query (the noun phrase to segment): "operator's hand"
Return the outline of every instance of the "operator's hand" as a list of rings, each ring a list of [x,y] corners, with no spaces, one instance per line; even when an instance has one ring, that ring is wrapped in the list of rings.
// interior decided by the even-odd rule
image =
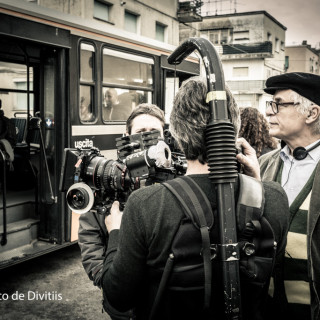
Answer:
[[[243,165],[243,173],[247,175],[257,179],[257,180],[261,180],[260,173],[260,168],[258,160],[255,151],[250,145],[244,138],[241,138],[237,139],[237,146],[241,148],[243,152],[236,155],[238,162]]]
[[[119,208],[119,203],[118,201],[114,201],[110,210],[110,214],[106,216],[105,221],[106,226],[109,233],[113,230],[116,229],[120,229],[121,222],[123,213]]]

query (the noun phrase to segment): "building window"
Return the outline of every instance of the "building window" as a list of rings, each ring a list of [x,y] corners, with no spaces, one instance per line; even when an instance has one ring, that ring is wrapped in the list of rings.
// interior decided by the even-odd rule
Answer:
[[[213,44],[218,45],[226,44],[231,42],[231,36],[232,30],[230,29],[221,29],[219,30],[207,30],[201,31],[200,36],[204,38],[209,39]]]
[[[281,41],[281,43],[280,47],[283,52],[285,50],[285,46],[283,41]]]
[[[271,33],[268,32],[267,35],[267,41],[271,41],[272,43],[272,37]]]
[[[233,77],[248,77],[248,69],[250,68],[246,67],[234,67],[233,70]]]
[[[228,42],[228,40],[229,30],[221,30],[220,40],[220,44],[227,44]]]
[[[240,41],[249,40],[249,30],[245,30],[247,31],[234,31],[233,38],[234,36],[234,41]]]
[[[164,25],[157,22],[156,23],[156,40],[162,41],[163,42],[167,42],[165,41],[166,39],[166,31],[167,27]]]
[[[125,11],[125,16],[124,29],[130,32],[137,33],[138,33],[138,15],[132,13],[127,11]]]
[[[104,21],[109,22],[110,16],[110,11],[111,5],[98,1],[94,1],[94,12],[93,14],[94,18]]]
[[[285,56],[285,63],[284,67],[285,71],[287,71],[289,67],[289,56]]]
[[[314,59],[310,58],[310,66],[309,71],[312,73],[314,70],[313,64],[313,60]]]
[[[209,32],[209,40],[214,44],[219,44],[219,31],[211,31],[213,32]]]
[[[280,51],[280,42],[278,38],[275,38],[275,51],[278,52]]]

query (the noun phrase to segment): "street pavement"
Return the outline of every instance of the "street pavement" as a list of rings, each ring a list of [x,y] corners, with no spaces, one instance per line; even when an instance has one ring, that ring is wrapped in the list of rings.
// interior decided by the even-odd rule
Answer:
[[[96,287],[92,283],[87,276],[81,264],[79,245],[75,244],[51,253],[0,271],[0,320],[7,320],[17,319],[28,320],[50,320],[65,319],[72,320],[76,319],[81,320],[110,320],[110,318],[106,313],[102,313],[102,298],[101,291]]]

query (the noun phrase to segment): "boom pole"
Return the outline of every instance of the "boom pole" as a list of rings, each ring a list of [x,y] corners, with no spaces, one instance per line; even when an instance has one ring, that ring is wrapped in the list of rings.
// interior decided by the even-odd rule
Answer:
[[[217,193],[217,203],[219,226],[219,255],[221,259],[224,289],[223,290],[225,305],[225,319],[230,320],[242,320],[241,313],[240,278],[239,271],[239,249],[237,241],[237,233],[235,213],[234,186],[236,180],[238,176],[237,172],[237,168],[234,127],[228,116],[227,101],[223,71],[220,59],[212,43],[206,39],[202,38],[189,38],[182,43],[168,58],[168,64],[179,64],[189,55],[194,51],[197,50],[201,56],[206,72],[206,78],[208,90],[206,101],[209,105],[210,115],[206,130],[206,144],[209,170],[210,172],[209,177]]]

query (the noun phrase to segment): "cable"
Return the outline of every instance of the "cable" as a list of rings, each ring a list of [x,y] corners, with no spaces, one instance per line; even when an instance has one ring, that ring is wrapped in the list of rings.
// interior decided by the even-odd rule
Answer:
[[[285,186],[288,182],[291,170],[294,162],[292,158],[290,168],[288,174],[286,182],[282,185],[283,189]]]

